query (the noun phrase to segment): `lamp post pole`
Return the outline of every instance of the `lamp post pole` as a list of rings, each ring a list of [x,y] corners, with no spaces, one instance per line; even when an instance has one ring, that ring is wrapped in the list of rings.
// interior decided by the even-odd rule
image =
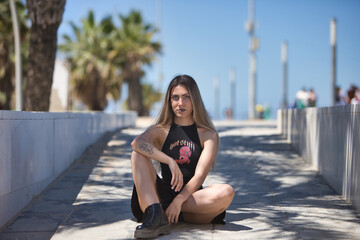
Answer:
[[[159,41],[162,45],[162,0],[157,0],[157,21],[158,35]],[[160,54],[157,56],[158,70],[158,79],[159,89],[161,92],[162,88],[163,79],[162,64],[162,58]]]
[[[215,100],[214,104],[215,108],[215,119],[219,119],[220,118],[219,115],[219,105],[220,107],[219,102],[220,97],[219,94],[220,96],[219,89],[219,80],[217,76],[215,76],[214,79],[214,83],[215,95],[214,100]]]
[[[287,99],[287,63],[288,59],[287,52],[287,43],[285,40],[282,45],[282,56],[283,74],[283,101],[282,108],[285,109],[286,109],[288,104]]]
[[[336,44],[337,46],[336,39],[336,20],[334,17],[331,21],[330,28],[330,41],[332,56],[331,64],[332,68],[331,73],[331,102],[332,106],[335,106],[336,102],[335,95],[336,97]]]
[[[232,119],[235,119],[236,113],[236,88],[235,75],[235,71],[234,69],[230,69],[230,86],[231,90],[230,94],[231,106],[231,115]]]
[[[255,30],[254,17],[255,13],[254,8],[254,0],[249,0],[249,21],[246,22],[246,28],[249,33],[250,37],[250,64],[249,85],[249,103],[248,118],[250,119],[254,119],[255,117],[256,91],[256,60],[255,51],[258,49],[259,45],[259,40],[254,35]]]

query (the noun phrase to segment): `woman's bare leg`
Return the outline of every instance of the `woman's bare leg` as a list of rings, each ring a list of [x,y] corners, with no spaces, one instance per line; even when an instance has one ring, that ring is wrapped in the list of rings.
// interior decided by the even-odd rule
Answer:
[[[143,221],[141,225],[137,226],[134,233],[134,237],[144,239],[155,238],[161,235],[168,234],[170,230],[170,226],[165,214],[159,201],[156,189],[156,180],[157,176],[152,163],[151,159],[144,156],[136,152],[133,152],[131,157],[133,177],[136,188],[139,201],[140,209],[144,212]]]
[[[221,213],[226,210],[232,201],[235,193],[233,189],[230,185],[226,184],[214,184],[207,188],[198,191],[194,193],[183,203],[182,208],[183,217],[186,222],[194,223],[199,224],[203,224],[210,223],[213,219],[215,217]]]
[[[137,191],[140,206],[143,212],[145,211],[146,207],[155,203],[159,203],[159,198],[157,194],[156,187],[156,173],[152,164],[151,159],[148,158],[136,152],[133,152],[131,158],[133,178]]]

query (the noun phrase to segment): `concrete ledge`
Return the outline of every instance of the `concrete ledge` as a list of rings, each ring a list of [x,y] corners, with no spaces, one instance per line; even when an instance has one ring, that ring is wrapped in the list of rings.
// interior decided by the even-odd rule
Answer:
[[[68,112],[60,113],[4,111],[0,111],[0,227],[5,224],[23,208],[50,183],[72,164],[75,159],[79,157],[88,146],[95,142],[106,132],[121,128],[135,126],[137,115],[133,112],[129,112],[118,114],[107,114],[99,112],[79,113],[72,113]]]
[[[279,126],[283,134],[304,159],[314,166],[325,178],[331,186],[358,210],[360,210],[360,118],[360,105],[348,105],[341,106],[322,108],[295,109],[279,110],[278,116],[281,126]]]

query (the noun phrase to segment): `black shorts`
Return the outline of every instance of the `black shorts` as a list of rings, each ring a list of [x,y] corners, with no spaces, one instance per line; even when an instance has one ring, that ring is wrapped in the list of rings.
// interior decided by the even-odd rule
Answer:
[[[175,191],[168,187],[166,185],[161,178],[157,175],[156,184],[158,194],[163,210],[166,211],[166,210],[169,206],[178,193],[174,192]],[[133,189],[131,201],[131,209],[133,214],[137,221],[137,222],[141,222],[143,217],[143,213],[140,207],[138,199],[137,191],[135,186],[134,184]],[[218,224],[225,224],[224,220],[226,212],[227,211],[224,211],[213,219],[211,223]],[[182,221],[182,215],[180,212],[179,221]],[[199,190],[203,188],[201,186]]]

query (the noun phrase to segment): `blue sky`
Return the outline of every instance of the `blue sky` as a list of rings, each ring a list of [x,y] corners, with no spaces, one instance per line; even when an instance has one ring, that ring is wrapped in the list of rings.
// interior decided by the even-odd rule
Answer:
[[[276,112],[282,100],[282,78],[281,45],[286,40],[288,44],[288,101],[293,102],[297,91],[303,87],[314,88],[318,95],[318,107],[330,106],[330,92],[331,80],[330,22],[333,17],[337,19],[337,83],[346,91],[351,83],[360,86],[360,0],[255,0],[255,16],[256,26],[255,35],[260,39],[260,47],[257,52],[257,67],[256,104],[269,104],[272,111],[272,117],[276,118]],[[230,85],[229,72],[232,67],[236,73],[236,118],[241,119],[247,117],[248,105],[249,58],[249,35],[244,26],[248,18],[248,0],[204,0],[190,1],[162,0],[162,20],[161,37],[164,48],[162,58],[162,69],[164,80],[161,85],[158,81],[158,66],[155,61],[151,67],[145,67],[147,73],[143,80],[165,91],[170,80],[177,74],[188,74],[194,77],[198,84],[205,104],[211,115],[215,115],[215,101],[214,76],[220,79],[220,107],[221,115],[230,105]],[[117,14],[128,14],[131,9],[141,10],[146,22],[157,24],[157,0],[67,0],[62,23],[58,31],[60,43],[62,34],[71,32],[68,22],[72,21],[79,25],[80,19],[85,17],[90,9],[94,10],[97,21],[110,14],[118,21]],[[115,107],[111,105],[107,110],[111,110]],[[122,99],[126,98],[124,91]]]

